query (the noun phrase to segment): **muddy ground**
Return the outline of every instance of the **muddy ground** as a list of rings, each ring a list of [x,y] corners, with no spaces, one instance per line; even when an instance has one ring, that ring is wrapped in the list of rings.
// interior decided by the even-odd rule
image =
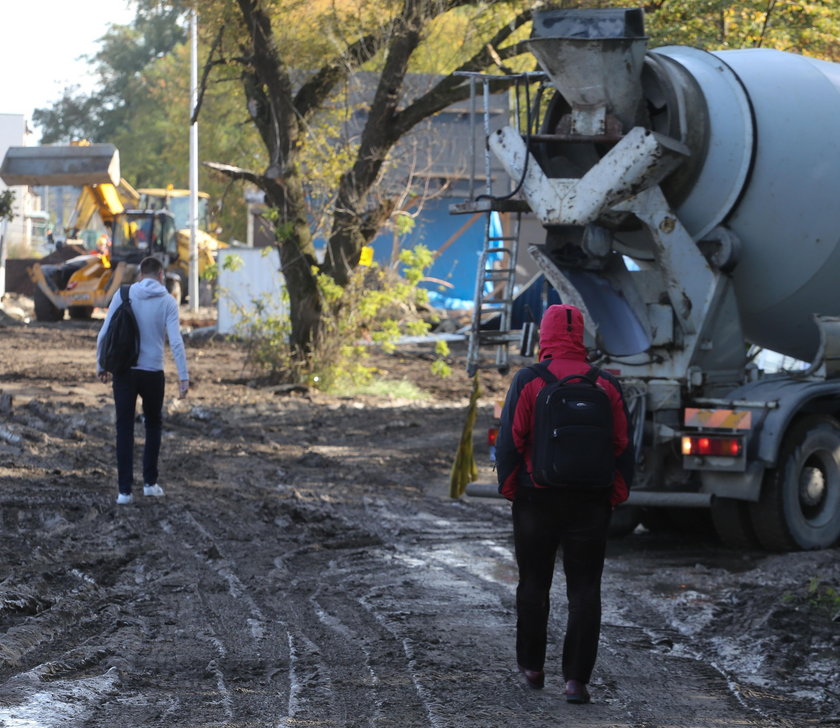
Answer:
[[[114,505],[113,408],[108,389],[94,378],[93,349],[99,322],[21,325],[0,317],[0,727],[49,728],[60,726],[327,726],[503,728],[507,725],[660,728],[840,725],[840,565],[837,550],[780,555],[726,550],[708,533],[638,531],[610,545],[604,581],[604,626],[591,706],[566,705],[558,668],[564,623],[562,577],[556,582],[545,691],[531,691],[518,679],[513,648],[515,570],[508,508],[505,501],[447,497],[448,472],[461,430],[469,389],[458,350],[451,380],[437,380],[428,373],[429,352],[421,347],[375,357],[387,378],[414,380],[428,395],[418,402],[253,388],[236,344],[218,340],[189,341],[188,355],[195,388],[184,401],[167,397],[161,481],[167,497]],[[486,374],[475,446],[481,455],[494,399],[503,396],[506,379]]]

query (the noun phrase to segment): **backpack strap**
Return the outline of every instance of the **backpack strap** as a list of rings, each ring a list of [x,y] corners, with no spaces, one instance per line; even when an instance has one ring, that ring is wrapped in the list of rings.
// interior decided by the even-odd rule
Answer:
[[[562,384],[572,380],[579,380],[597,388],[597,381],[600,371],[597,367],[592,367],[585,373],[569,375],[558,381]]]
[[[584,376],[595,384],[597,384],[597,381],[601,374],[601,372],[599,368],[593,365],[589,370]]]
[[[533,370],[534,372],[548,384],[556,383],[558,379],[550,370],[548,366],[549,359],[544,361],[530,366],[529,369]]]
[[[126,304],[126,303],[130,305],[130,295],[129,297],[130,284],[123,284],[120,286],[121,304]]]
[[[591,384],[597,386],[597,381],[601,374],[601,370],[597,367],[593,366],[584,374],[572,374],[567,376],[560,380],[552,373],[548,367],[549,360],[529,366],[533,371],[548,384],[551,384],[559,381],[563,383],[570,380],[577,379],[585,379]]]

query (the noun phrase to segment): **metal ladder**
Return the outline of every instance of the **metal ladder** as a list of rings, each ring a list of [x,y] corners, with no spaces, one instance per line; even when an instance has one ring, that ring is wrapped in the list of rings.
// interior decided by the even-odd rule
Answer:
[[[509,370],[509,345],[520,340],[520,335],[511,331],[513,304],[514,299],[521,219],[521,210],[514,210],[509,217],[510,227],[509,234],[495,230],[494,213],[504,212],[499,204],[493,204],[485,211],[485,224],[484,247],[479,257],[474,300],[474,312],[469,333],[467,356],[467,370],[470,377],[480,368],[495,366],[502,374]],[[495,346],[495,364],[481,363],[480,350],[482,346]],[[495,317],[499,319],[499,330],[482,330],[482,324]]]
[[[490,150],[484,143],[484,194],[476,196],[474,186],[476,175],[476,155],[473,149],[469,201],[450,207],[454,214],[481,213],[485,215],[483,248],[479,259],[474,298],[474,311],[468,337],[467,360],[467,374],[472,377],[480,368],[496,368],[503,374],[509,370],[510,343],[520,343],[523,333],[511,330],[522,213],[531,210],[526,201],[518,199],[497,198],[493,196]],[[484,139],[490,136],[490,111],[489,106],[490,82],[502,79],[508,81],[514,78],[517,85],[541,74],[522,74],[515,77],[490,75],[475,73],[460,73],[470,79],[470,113],[472,138],[475,139],[476,97],[476,85],[479,80],[482,86]],[[509,230],[495,231],[494,214],[507,214]],[[481,347],[495,346],[495,360],[492,364],[481,359]],[[482,330],[482,324],[497,316],[499,320],[499,330]],[[515,129],[519,130],[519,95],[517,92],[514,116]]]

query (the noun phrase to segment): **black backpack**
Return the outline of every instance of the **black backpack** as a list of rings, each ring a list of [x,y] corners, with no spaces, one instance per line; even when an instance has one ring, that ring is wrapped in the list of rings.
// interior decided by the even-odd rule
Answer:
[[[107,330],[101,344],[99,363],[102,369],[113,374],[123,374],[136,364],[139,356],[140,342],[139,328],[131,306],[128,283],[120,286],[121,305],[114,311]]]
[[[575,374],[559,379],[543,363],[531,367],[546,383],[536,395],[532,439],[532,477],[537,484],[554,488],[598,491],[611,488],[614,479],[613,428],[612,406],[608,394],[596,383],[600,372],[595,366],[585,374]]]

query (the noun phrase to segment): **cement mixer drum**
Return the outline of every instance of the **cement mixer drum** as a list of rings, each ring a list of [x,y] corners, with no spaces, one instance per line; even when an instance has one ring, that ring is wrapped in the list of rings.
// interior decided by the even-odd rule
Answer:
[[[836,200],[840,186],[840,135],[836,132],[840,112],[840,65],[773,50],[755,49],[707,53],[693,48],[665,47],[648,54],[672,97],[689,103],[678,110],[690,125],[693,119],[708,120],[704,149],[693,149],[698,161],[693,182],[677,205],[677,214],[695,238],[700,239],[721,224],[731,229],[742,242],[741,258],[732,273],[745,335],[751,342],[799,359],[811,360],[820,342],[813,314],[840,315],[840,296],[835,295],[840,270],[840,206]],[[687,85],[687,75],[703,95],[679,93]],[[687,133],[686,144],[697,142]],[[701,101],[706,108],[693,109]]]

